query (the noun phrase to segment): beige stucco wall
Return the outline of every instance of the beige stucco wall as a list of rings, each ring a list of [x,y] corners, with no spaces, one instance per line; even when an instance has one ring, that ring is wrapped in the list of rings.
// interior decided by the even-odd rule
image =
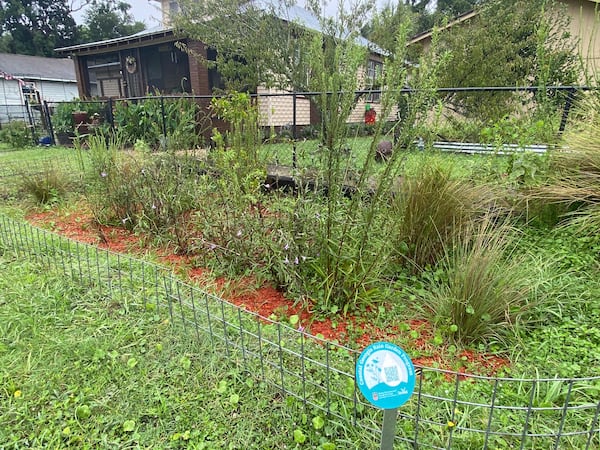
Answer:
[[[579,53],[584,67],[581,82],[592,81],[587,78],[591,76],[596,78],[600,77],[600,24],[598,12],[600,11],[600,0],[570,0],[563,2],[567,4],[568,12],[572,18],[571,25],[571,34],[579,39]]]
[[[292,125],[294,116],[293,105],[293,96],[288,92],[270,88],[260,87],[257,89],[260,120],[261,126],[281,126]],[[310,125],[310,101],[306,98],[301,96],[297,96],[296,101],[296,125]],[[265,94],[283,94],[275,96],[262,96]]]
[[[293,124],[293,99],[291,94],[276,89],[258,88],[258,101],[260,117],[260,124],[263,126],[286,126]],[[360,98],[349,117],[346,123],[363,123],[366,109],[366,104],[369,103],[371,108],[375,110],[378,118],[381,113],[381,103],[367,102],[364,98]],[[296,125],[301,126],[310,124],[311,117],[310,112],[310,101],[299,94],[296,101]],[[391,112],[387,120],[391,121],[396,119],[396,107]],[[260,96],[263,94],[288,94],[279,96]]]

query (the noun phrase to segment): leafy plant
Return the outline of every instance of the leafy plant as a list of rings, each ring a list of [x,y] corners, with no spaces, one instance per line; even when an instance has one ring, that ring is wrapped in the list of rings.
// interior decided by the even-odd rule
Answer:
[[[542,155],[531,152],[525,151],[523,152],[514,152],[509,156],[508,161],[506,174],[511,182],[520,186],[532,185],[536,183],[540,183],[544,176],[548,167],[548,154]]]
[[[65,133],[74,135],[76,131],[73,117],[73,113],[78,112],[86,112],[91,121],[92,115],[102,119],[105,115],[105,103],[100,101],[88,101],[74,100],[69,102],[62,102],[57,104],[51,117],[53,129],[56,133]]]
[[[203,125],[201,118],[198,104],[192,99],[183,97],[174,99],[162,97],[150,96],[148,98],[131,101],[121,101],[116,103],[114,116],[115,124],[127,145],[133,145],[139,141],[143,141],[153,149],[168,150],[188,150],[194,147],[199,143]]]
[[[31,145],[32,143],[32,135],[30,129],[24,121],[13,121],[7,124],[3,124],[0,130],[0,142],[4,143],[15,149],[21,149]]]

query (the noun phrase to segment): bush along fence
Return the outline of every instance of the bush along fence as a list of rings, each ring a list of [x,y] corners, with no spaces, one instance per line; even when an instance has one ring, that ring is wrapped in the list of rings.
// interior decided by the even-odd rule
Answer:
[[[283,397],[292,397],[338,420],[370,433],[376,441],[381,434],[382,412],[366,402],[357,389],[354,374],[358,352],[242,309],[179,279],[166,268],[148,262],[73,241],[0,214],[0,252],[12,254],[14,258],[27,259],[63,274],[74,282],[101,290],[115,302],[131,302],[131,310],[144,314],[157,314],[169,319],[181,339],[209,340],[216,352],[281,392]],[[421,366],[413,396],[399,409],[395,442],[403,448],[461,449],[486,448],[553,449],[592,449],[600,447],[600,377],[568,379],[562,378],[523,379],[477,376]]]
[[[6,115],[9,121],[22,123],[36,143],[69,145],[76,136],[96,132],[119,131],[128,145],[156,149],[169,147],[178,149],[209,145],[213,128],[224,129],[225,123],[219,120],[211,107],[213,96],[169,96],[155,95],[135,98],[46,103],[39,105],[24,105],[22,116]],[[436,103],[429,104],[430,116],[424,119],[423,139],[430,144],[440,141],[482,143],[492,146],[500,141],[517,145],[552,144],[567,127],[571,111],[585,92],[593,89],[586,86],[564,86],[532,87],[492,87],[436,88]],[[319,92],[294,92],[290,93],[263,93],[252,95],[259,108],[265,139],[286,139],[295,141],[317,137],[320,131],[321,120],[312,100],[324,94]],[[356,106],[349,119],[350,134],[370,134],[374,120],[379,120],[381,90],[355,91]],[[409,101],[401,101],[391,116],[382,119],[390,123],[383,130],[393,139],[395,126],[409,115]],[[417,92],[408,87],[399,91],[407,97]]]

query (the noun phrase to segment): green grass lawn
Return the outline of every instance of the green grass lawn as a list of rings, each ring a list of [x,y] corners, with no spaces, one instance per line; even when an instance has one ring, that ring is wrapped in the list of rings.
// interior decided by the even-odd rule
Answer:
[[[282,398],[280,392],[261,383],[254,375],[241,370],[207,340],[192,340],[177,327],[144,308],[139,299],[110,300],[97,289],[71,283],[63,275],[0,252],[0,264],[3,268],[0,284],[0,409],[0,447],[6,449],[33,448],[152,448],[242,449],[291,448],[304,439],[304,448],[374,448],[373,436],[323,418],[321,413],[311,413],[294,400]]]
[[[0,247],[0,260],[3,270],[0,280],[0,424],[0,448],[96,448],[101,447],[152,448],[377,448],[377,436],[349,426],[348,422],[324,417],[322,413],[283,396],[254,373],[245,373],[235,359],[225,359],[223,348],[212,347],[206,338],[195,339],[130,293],[111,297],[94,285],[70,281],[59,273],[18,258],[7,249]],[[529,221],[518,223],[522,227],[515,254],[528,253],[527,264],[537,271],[532,284],[551,301],[530,305],[525,311],[530,327],[519,327],[510,349],[491,341],[473,348],[479,352],[500,352],[513,362],[501,375],[520,377],[584,377],[597,375],[600,364],[599,302],[600,286],[599,237],[580,234],[575,227],[539,226]],[[597,403],[598,379],[576,386],[571,394],[567,385],[558,383],[557,388],[537,386],[503,383],[502,400],[511,405],[549,405],[557,410],[540,413],[531,429],[542,433],[557,429],[566,395],[575,404],[593,408]],[[72,149],[34,149],[0,154],[0,160],[15,168],[15,175],[4,177],[5,203],[0,210],[17,217],[33,205],[20,186],[19,170],[36,170],[48,161],[66,168],[65,176],[79,178],[77,153]],[[402,274],[390,288],[390,305],[371,310],[370,326],[382,329],[405,325],[402,321],[414,318],[413,295],[428,289],[447,275],[431,267],[418,275]],[[479,181],[500,171],[506,157],[451,155],[427,152],[407,152],[404,168],[409,174],[431,159],[452,167],[454,176]],[[420,415],[435,421],[423,428],[441,446],[448,440],[448,428],[438,426],[457,416],[464,427],[485,427],[487,410],[468,406],[453,408],[450,402],[425,402]],[[431,336],[426,356],[440,354],[460,365],[460,347],[446,343],[441,333]],[[496,415],[497,427],[520,434],[524,419],[519,411]],[[586,411],[568,413],[566,429],[580,431],[594,426]],[[478,401],[489,402],[489,384],[461,383],[462,392]],[[435,395],[450,399],[454,387],[440,376],[426,387]],[[467,433],[456,435],[454,448],[480,448],[481,440]],[[404,347],[423,337],[408,327],[397,342]],[[580,448],[585,436],[562,439],[562,448]],[[549,440],[540,439],[523,448],[553,448]],[[499,437],[491,442],[505,449],[516,442]],[[267,153],[286,153],[289,147],[267,147]],[[59,207],[69,208],[69,201],[82,194],[74,191]],[[304,142],[303,152],[309,152],[315,142]],[[405,421],[402,425],[410,436],[412,422]],[[597,444],[597,435],[590,442]]]
[[[480,177],[485,173],[493,170],[500,171],[507,162],[507,158],[501,156],[487,155],[476,155],[452,154],[430,149],[424,152],[413,149],[404,151],[403,164],[403,173],[408,174],[415,173],[425,160],[435,160],[443,165],[452,167],[456,176],[471,178],[475,176]],[[325,155],[318,140],[301,140],[295,143],[296,161],[298,169],[306,169],[322,166],[322,161]],[[294,145],[290,142],[280,142],[278,143],[265,143],[262,148],[262,153],[266,160],[273,164],[279,164],[289,166],[293,166]],[[348,155],[347,164],[350,169],[358,170],[363,163],[370,148],[372,138],[366,137],[349,138],[346,146],[352,150]],[[378,170],[383,170],[385,164],[377,163]],[[385,136],[379,140],[387,140]]]

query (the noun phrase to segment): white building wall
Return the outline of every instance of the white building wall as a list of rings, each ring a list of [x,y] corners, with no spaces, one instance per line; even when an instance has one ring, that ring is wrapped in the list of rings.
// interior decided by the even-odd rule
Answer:
[[[6,123],[15,120],[23,120],[27,115],[27,111],[23,103],[20,86],[17,80],[10,80],[0,79],[0,124]]]
[[[16,120],[28,120],[30,114],[39,114],[39,109],[30,108],[29,113],[26,108],[21,86],[16,79],[10,80],[0,79],[0,124],[10,122]],[[40,96],[40,100],[51,102],[70,101],[78,97],[77,85],[75,81],[69,82],[42,80],[27,79],[23,80],[28,84],[33,83]]]
[[[41,81],[32,80],[35,84],[36,88],[39,92],[42,101],[54,102],[65,101],[70,101],[79,96],[76,82],[67,82],[49,81],[39,80]]]
[[[6,80],[0,77],[0,105],[22,105],[23,101],[19,84],[17,80]]]

